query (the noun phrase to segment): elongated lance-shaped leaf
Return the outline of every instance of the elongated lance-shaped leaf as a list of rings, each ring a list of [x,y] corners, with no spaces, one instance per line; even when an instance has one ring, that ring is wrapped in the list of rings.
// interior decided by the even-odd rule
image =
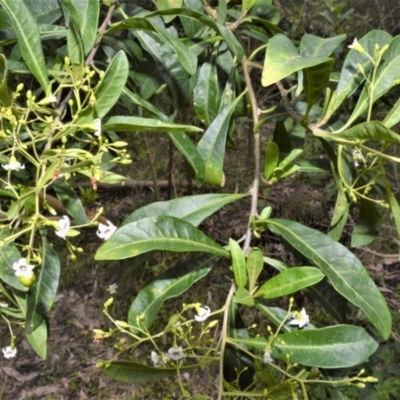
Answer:
[[[229,247],[231,255],[232,261],[232,265],[234,273],[235,282],[238,288],[244,288],[247,283],[247,276],[246,261],[242,250],[238,243],[234,240],[230,238],[229,241]]]
[[[296,292],[309,286],[311,286],[317,283],[323,279],[325,275],[318,268],[308,267],[293,267],[284,271],[270,279],[260,287],[254,295],[256,297],[262,297],[266,299],[270,299],[288,295]]]
[[[257,280],[261,272],[262,272],[264,263],[262,251],[257,248],[252,248],[249,253],[247,257],[247,270],[249,285],[249,289],[252,293],[256,286]]]
[[[97,87],[94,94],[96,98],[95,113],[97,118],[103,118],[115,104],[119,98],[125,86],[128,77],[129,69],[129,64],[126,56],[124,52],[120,51],[114,57],[109,65],[101,82]]]
[[[47,240],[43,232],[41,232],[42,236],[43,256],[42,254],[43,260],[39,271],[34,270],[36,277],[36,282],[31,288],[27,298],[27,311],[25,331],[28,335],[40,326],[45,318],[48,314],[54,302],[58,287],[60,275],[60,261],[57,254]]]
[[[40,36],[38,28],[34,18],[29,10],[23,1],[7,0],[0,0],[0,5],[3,7],[11,21],[15,32],[18,39],[18,43],[21,51],[22,57],[32,73],[36,78],[47,95],[50,95],[50,88],[45,61],[41,44]]]
[[[205,234],[187,222],[171,216],[159,216],[155,217],[144,218],[125,225],[118,229],[111,238],[102,245],[98,250],[95,256],[95,260],[116,260],[131,257],[153,250],[164,250],[178,252],[186,252],[190,251],[207,252],[215,255],[228,257],[229,253]]]
[[[385,187],[387,194],[389,203],[393,216],[393,217],[399,238],[400,236],[400,206],[394,194],[391,189],[391,187],[387,179],[385,174],[383,174]]]
[[[363,54],[354,49],[351,49],[346,58],[342,69],[337,89],[337,95],[334,99],[334,104],[331,110],[331,114],[342,104],[344,100],[357,90],[365,80],[365,76],[369,75],[372,69],[373,65],[371,58],[374,59],[374,51],[376,43],[381,48],[391,40],[392,36],[384,31],[372,30],[359,40],[359,43],[364,49],[367,54]],[[358,65],[361,66],[362,72],[360,69]]]
[[[186,125],[164,122],[156,119],[128,116],[115,116],[108,119],[102,126],[102,131],[112,131],[121,132],[132,131],[163,132],[179,132],[183,131],[190,132],[200,132],[203,130],[194,126]]]
[[[48,330],[47,325],[44,319],[39,326],[35,330],[28,334],[26,336],[30,344],[37,354],[44,360],[46,359],[47,351],[47,346]]]
[[[269,219],[267,222],[269,230],[281,236],[298,252],[304,256],[323,271],[337,292],[361,309],[366,315],[384,339],[388,338],[390,334],[392,322],[390,312],[384,298],[357,257],[342,245],[334,241],[326,235],[295,222],[281,219]]]
[[[131,222],[139,220],[143,218],[161,216],[172,216],[190,223],[194,226],[197,226],[201,223],[208,217],[217,211],[225,205],[240,199],[248,195],[236,194],[203,194],[179,198],[166,201],[152,203],[137,210],[124,219],[121,225],[125,225]]]
[[[196,282],[208,274],[211,269],[217,262],[219,258],[212,256],[206,255],[199,258],[182,263],[175,266],[164,273],[140,290],[130,307],[128,314],[128,322],[133,333],[138,333],[140,329],[147,331],[152,325],[160,308],[164,302],[185,292]]]
[[[8,79],[8,74],[7,61],[3,54],[0,54],[0,104],[5,107],[6,107],[10,106],[12,102],[11,97],[9,93],[7,81]]]
[[[294,331],[280,335],[275,342],[271,354],[272,357],[286,362],[288,354],[291,363],[297,363],[311,367],[326,368],[347,368],[361,364],[365,361],[376,351],[378,344],[363,328],[349,325],[338,325],[325,328],[312,330],[302,330]]]
[[[391,128],[395,125],[400,121],[400,99],[399,97],[395,104],[387,114],[382,122],[387,128]]]
[[[70,215],[74,220],[76,224],[81,225],[88,223],[89,221],[84,208],[79,198],[73,189],[69,185],[65,180],[58,179],[53,185],[54,188],[58,197]]]
[[[25,2],[27,6],[30,10],[32,14],[35,18],[38,24],[52,24],[59,19],[62,15],[61,7],[58,0],[47,0],[45,1],[33,1]]]

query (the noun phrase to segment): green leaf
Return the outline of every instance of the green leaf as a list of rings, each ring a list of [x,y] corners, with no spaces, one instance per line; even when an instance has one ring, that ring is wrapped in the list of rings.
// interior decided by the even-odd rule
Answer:
[[[0,276],[1,280],[12,287],[21,291],[26,292],[28,289],[20,283],[19,279],[15,276],[15,272],[13,268],[13,264],[19,260],[21,256],[16,246],[15,247],[12,243],[8,243],[1,247],[0,252]],[[0,240],[4,240],[4,238],[10,235],[9,229],[3,229],[0,236]]]
[[[18,44],[23,58],[32,73],[36,78],[47,95],[50,95],[50,87],[39,32],[37,25],[33,16],[23,1],[7,0],[0,0],[0,5],[3,7],[11,21],[16,35],[18,39]]]
[[[167,216],[175,217],[190,223],[194,226],[197,226],[201,223],[208,217],[227,204],[241,199],[248,195],[236,194],[205,194],[199,195],[189,196],[171,200],[152,203],[137,210],[124,219],[122,225],[148,217]]]
[[[26,320],[25,332],[29,334],[36,330],[42,323],[49,312],[54,302],[57,292],[60,275],[60,261],[57,254],[47,240],[43,233],[42,235],[43,255],[42,253],[43,261],[39,272],[34,270],[37,279],[35,284],[30,289],[27,299],[27,307],[28,305]]]
[[[45,321],[43,320],[39,326],[35,330],[28,334],[26,336],[31,346],[39,356],[41,358],[44,360],[46,359],[47,351],[47,346],[46,346],[48,334],[47,326]]]
[[[180,16],[180,20],[184,30],[187,37],[190,38],[196,35],[200,30],[204,28],[204,25],[195,19],[191,18],[188,18],[184,16]],[[203,5],[196,0],[185,0],[185,6],[189,9],[196,12],[201,14],[204,10]]]
[[[271,353],[272,357],[283,361],[287,360],[287,355],[289,355],[290,362],[317,368],[349,368],[360,364],[366,361],[377,349],[378,343],[369,336],[363,328],[349,325],[339,325],[320,329],[291,331],[278,336]]]
[[[265,157],[264,162],[264,178],[267,180],[271,178],[275,169],[277,166],[279,162],[279,150],[278,145],[274,142],[269,142],[266,147]]]
[[[184,0],[155,0],[155,2],[157,9],[161,11],[175,8],[179,8],[182,7],[183,1]],[[176,16],[166,16],[164,17],[163,18],[166,24],[172,21],[175,17]]]
[[[400,236],[400,207],[396,198],[391,189],[391,186],[388,181],[385,174],[383,174],[385,187],[390,207],[393,217],[397,231],[399,238]]]
[[[7,61],[3,54],[0,54],[0,104],[5,107],[9,107],[12,103],[12,100],[9,93],[7,81],[8,81],[8,74]]]
[[[259,276],[263,269],[264,262],[262,253],[260,249],[256,248],[252,248],[249,253],[247,257],[247,270],[249,285],[249,292],[253,292],[256,287],[256,284]]]
[[[178,252],[184,252],[193,251],[206,252],[220,256],[228,257],[229,253],[205,234],[187,222],[171,216],[159,216],[144,218],[127,224],[118,229],[111,238],[104,243],[98,250],[95,256],[95,260],[117,260],[135,256],[153,250],[164,250]]]
[[[346,35],[344,34],[328,38],[321,38],[317,36],[305,33],[302,37],[300,43],[299,50],[300,54],[304,57],[329,57],[340,44],[346,39]]]
[[[205,126],[209,126],[216,117],[217,117],[219,109],[219,85],[217,69],[214,61],[202,63],[200,70],[197,83],[193,91],[193,101],[195,112],[197,117]]]
[[[114,131],[118,132],[135,131],[166,132],[179,132],[183,131],[190,132],[199,132],[203,131],[199,128],[194,126],[177,124],[164,122],[156,119],[128,116],[113,116],[104,122],[102,126],[102,131]]]
[[[282,34],[278,34],[270,39],[267,49],[262,77],[262,86],[268,86],[277,82],[298,71],[331,61],[326,57],[303,57],[291,41],[291,40]]]
[[[384,31],[372,30],[359,40],[359,44],[361,44],[370,57],[365,54],[360,53],[354,49],[351,49],[346,58],[343,65],[337,89],[337,96],[334,100],[334,104],[332,109],[332,113],[342,104],[345,99],[361,86],[365,79],[364,75],[360,71],[358,67],[359,63],[367,77],[373,68],[372,60],[374,57],[374,53],[375,45],[378,44],[381,48],[391,40],[392,36]]]
[[[26,5],[34,16],[38,24],[52,24],[62,17],[62,12],[58,0],[47,0],[45,1],[25,1]]]
[[[242,250],[238,243],[234,240],[230,238],[229,241],[229,247],[231,254],[233,271],[236,284],[238,288],[244,288],[247,283],[247,276],[246,261]]]
[[[81,225],[88,223],[89,219],[87,218],[85,210],[79,198],[74,191],[64,179],[58,179],[54,182],[53,186],[56,192],[57,196],[60,200],[70,215],[74,220],[76,224]]]
[[[274,277],[270,279],[260,287],[254,296],[257,297],[262,297],[266,299],[270,299],[285,296],[296,292],[309,286],[311,286],[317,283],[323,279],[325,275],[317,268],[302,266],[304,267],[293,267],[286,270]]]
[[[370,243],[378,236],[382,222],[382,217],[375,203],[371,201],[364,199],[360,199],[360,207],[359,216],[352,234],[351,243],[351,247],[357,247],[365,245]]]
[[[218,258],[205,255],[205,256],[179,264],[170,269],[158,277],[152,282],[141,289],[131,305],[128,314],[128,322],[132,332],[137,333],[139,329],[149,329],[152,325],[162,304],[169,299],[177,296],[185,292],[196,282],[208,274],[217,262]]]
[[[119,98],[123,90],[128,77],[129,69],[129,64],[126,56],[124,52],[120,51],[113,58],[106,71],[104,77],[96,88],[94,94],[96,98],[96,103],[95,108],[96,114],[95,118],[103,118],[115,104]]]
[[[255,304],[254,300],[251,294],[247,289],[243,288],[238,288],[232,300],[236,303],[246,305],[251,307],[255,305]]]
[[[128,361],[104,361],[96,364],[105,374],[115,380],[130,383],[140,384],[145,382],[158,381],[164,378],[174,376],[178,373],[176,368],[161,368],[148,366],[146,365]],[[178,371],[185,371],[200,367],[197,364],[195,365],[180,367]],[[149,356],[149,362],[150,360],[150,354]]]
[[[311,261],[324,272],[335,289],[344,297],[363,311],[385,340],[389,337],[391,329],[391,315],[384,298],[368,274],[366,270],[359,260],[347,249],[327,236],[315,230],[292,221],[277,219],[269,219],[267,222],[269,228],[272,232],[281,236],[297,251]]]

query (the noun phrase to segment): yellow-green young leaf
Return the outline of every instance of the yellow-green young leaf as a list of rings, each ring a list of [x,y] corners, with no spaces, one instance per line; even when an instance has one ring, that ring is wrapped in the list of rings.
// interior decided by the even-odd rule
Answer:
[[[305,267],[292,267],[282,272],[269,280],[258,289],[254,296],[257,297],[262,297],[268,299],[276,298],[294,293],[309,286],[316,284],[323,279],[325,275],[317,268],[303,266]]]
[[[233,301],[236,303],[245,305],[250,306],[254,306],[255,304],[254,300],[252,296],[248,290],[244,288],[239,288],[236,292],[234,296]]]
[[[338,325],[320,329],[308,330],[299,330],[279,335],[275,343],[271,353],[272,358],[276,358],[283,361],[287,361],[288,354],[290,362],[317,368],[349,368],[360,364],[364,362],[376,351],[378,344],[363,328],[349,325]]]
[[[252,293],[256,286],[257,280],[263,268],[264,261],[263,260],[263,255],[260,249],[256,248],[252,248],[249,253],[247,259],[247,269],[249,285],[249,291]]]
[[[258,0],[243,0],[242,3],[242,12],[246,12],[250,10],[254,5],[257,1]]]
[[[336,291],[363,311],[384,339],[389,337],[392,324],[391,314],[384,298],[364,267],[355,255],[341,244],[336,242],[326,235],[318,231],[295,222],[281,219],[270,219],[265,221],[272,232],[284,238],[296,252],[300,253],[323,271]]]
[[[269,142],[266,147],[265,157],[264,162],[264,178],[267,180],[271,177],[273,173],[279,162],[279,150],[278,145],[274,142]]]
[[[244,288],[247,282],[247,278],[246,261],[242,250],[238,243],[234,240],[230,238],[229,241],[229,247],[231,255],[232,260],[232,264],[234,275],[235,281],[238,288]]]

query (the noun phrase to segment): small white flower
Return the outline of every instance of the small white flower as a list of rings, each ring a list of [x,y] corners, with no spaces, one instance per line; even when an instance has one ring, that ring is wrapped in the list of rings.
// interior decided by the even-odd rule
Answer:
[[[151,354],[151,359],[155,367],[159,367],[160,366],[160,362],[158,354],[154,351],[152,351]]]
[[[5,358],[9,359],[10,358],[14,358],[16,356],[17,352],[17,351],[16,347],[7,346],[7,347],[2,349],[3,354]]]
[[[350,49],[353,49],[362,54],[365,54],[365,50],[362,45],[358,42],[357,38],[354,38],[353,43],[347,47]]]
[[[25,165],[24,165],[17,161],[15,157],[13,155],[10,159],[10,160],[9,164],[3,165],[2,164],[2,168],[8,171],[9,170],[16,170],[25,169]]]
[[[0,307],[6,308],[10,306],[9,305],[7,302],[0,302]]]
[[[99,137],[101,134],[101,125],[102,127],[101,119],[98,118],[93,121],[93,122],[95,126],[95,131],[94,136],[95,136]]]
[[[263,359],[264,363],[269,363],[273,361],[273,360],[270,355],[270,352],[266,350],[264,354]]]
[[[296,312],[292,314],[292,320],[289,321],[289,325],[293,326],[297,326],[300,328],[302,328],[309,323],[309,317],[306,312],[304,308],[301,308],[303,309],[299,312]]]
[[[171,347],[168,351],[168,357],[172,360],[177,361],[185,357],[181,346],[177,348],[175,347]]]
[[[65,240],[67,234],[70,228],[70,220],[68,216],[64,215],[61,219],[59,219],[57,223],[57,227],[56,232],[55,230],[56,235]]]
[[[31,272],[34,268],[34,266],[32,265],[27,264],[25,257],[18,260],[18,261],[13,263],[13,268],[17,277],[24,276],[24,275],[31,276]]]
[[[107,290],[110,294],[115,294],[117,291],[118,285],[114,283],[114,284],[109,285],[109,286]]]
[[[107,221],[107,225],[100,223],[99,223],[97,232],[97,236],[102,239],[104,240],[108,240],[110,238],[117,228],[117,227],[113,225],[110,221]]]
[[[210,316],[211,312],[210,308],[207,306],[203,306],[205,307],[198,307],[196,308],[197,312],[197,316],[196,314],[195,317],[196,321],[201,322],[205,321],[209,316]]]
[[[49,95],[49,96],[45,98],[38,102],[40,103],[37,104],[42,105],[46,105],[48,104],[57,102],[57,97],[54,95]]]

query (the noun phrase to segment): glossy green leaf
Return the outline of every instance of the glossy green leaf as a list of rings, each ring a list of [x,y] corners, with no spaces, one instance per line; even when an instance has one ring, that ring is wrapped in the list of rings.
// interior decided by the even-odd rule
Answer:
[[[115,104],[119,98],[123,90],[128,77],[129,69],[129,64],[126,56],[124,52],[120,51],[116,55],[112,60],[107,69],[104,77],[96,88],[94,93],[96,100],[95,110],[96,114],[95,118],[103,118]]]
[[[248,290],[242,287],[238,288],[234,296],[233,301],[236,303],[246,305],[251,307],[255,305],[255,302],[252,295],[251,294]]]
[[[7,61],[3,54],[0,54],[0,104],[5,107],[9,107],[11,105],[12,101],[8,88],[7,79],[8,81],[8,74]]]
[[[390,334],[392,322],[390,312],[382,295],[359,260],[347,249],[327,236],[315,230],[292,221],[277,219],[269,219],[267,222],[269,229],[273,232],[281,236],[297,251],[311,261],[324,272],[335,289],[344,297],[363,311],[385,340]]]
[[[158,10],[162,11],[163,10],[167,10],[175,8],[181,8],[183,3],[183,0],[155,0],[155,4]],[[176,16],[166,16],[163,18],[166,24],[172,21],[175,17]]]
[[[352,247],[357,247],[365,245],[371,243],[379,234],[380,228],[382,224],[382,217],[377,206],[375,202],[369,201],[365,199],[360,199],[360,209],[358,219],[356,223],[355,227],[352,233],[351,244]]]
[[[79,198],[73,189],[69,185],[66,181],[61,179],[57,179],[54,183],[53,186],[56,192],[57,196],[63,204],[69,214],[74,220],[76,225],[82,225],[88,223],[89,219],[87,218],[85,210]]]
[[[282,334],[278,336],[271,353],[272,357],[283,361],[287,361],[287,354],[290,358],[290,362],[317,368],[349,368],[360,364],[364,362],[376,351],[378,344],[375,340],[371,338],[363,328],[349,325],[338,325],[325,328],[312,330],[300,330]]]
[[[283,121],[277,121],[275,125],[275,127],[273,137],[273,142],[277,144],[280,152],[286,153],[290,153],[292,150],[292,145],[289,134],[287,130]]]
[[[199,74],[197,83],[193,91],[193,101],[195,112],[197,117],[205,126],[209,126],[216,117],[219,109],[219,86],[217,68],[213,61],[202,63]]]
[[[186,36],[190,38],[196,35],[204,26],[202,23],[192,18],[188,18],[184,16],[180,16],[180,20],[186,35]],[[184,0],[185,6],[189,9],[196,12],[201,14],[204,10],[203,5],[196,0]]]
[[[130,307],[128,314],[128,322],[132,332],[137,333],[139,329],[149,329],[152,325],[162,304],[169,299],[177,296],[185,292],[196,282],[208,274],[219,259],[206,255],[199,258],[182,263],[175,266],[156,278],[155,280],[141,289],[135,298]]]
[[[256,297],[262,297],[266,299],[270,299],[285,296],[296,292],[317,283],[323,279],[325,275],[317,268],[309,267],[293,267],[284,271],[270,279],[260,287],[254,295]]]
[[[43,320],[39,326],[35,330],[28,334],[26,336],[31,346],[39,356],[41,358],[44,360],[46,359],[47,351],[47,343],[48,331],[46,322]]]
[[[95,257],[96,260],[117,260],[135,256],[153,250],[164,250],[178,252],[186,252],[190,251],[207,252],[215,255],[228,257],[229,253],[220,246],[205,234],[187,222],[171,216],[158,216],[145,218],[127,224],[118,229],[111,238],[104,243],[98,250]]]
[[[57,292],[60,275],[60,261],[57,254],[44,235],[42,235],[42,241],[43,251],[42,255],[43,261],[40,270],[34,270],[36,277],[36,282],[30,289],[27,299],[27,311],[25,331],[28,335],[29,334],[36,330],[42,323],[49,312],[54,302]]]
[[[249,292],[253,292],[256,287],[257,280],[263,269],[264,264],[263,255],[261,250],[257,248],[252,248],[249,253],[247,257],[247,270],[249,285]]]
[[[229,242],[229,249],[231,254],[233,271],[234,273],[235,282],[238,288],[244,288],[247,283],[247,276],[246,261],[242,250],[238,243],[230,237]]]
[[[96,366],[102,370],[106,375],[117,381],[138,384],[154,381],[158,381],[161,379],[174,376],[178,373],[176,368],[162,368],[154,367],[129,361],[106,361],[97,363]],[[200,367],[197,365],[188,366],[180,367],[178,371],[185,371]],[[149,356],[149,362],[151,361]]]
[[[51,24],[55,22],[62,17],[62,12],[58,0],[47,0],[43,1],[25,1],[26,5],[34,16],[38,24]]]
[[[371,71],[373,66],[371,58],[374,58],[374,48],[377,43],[381,48],[391,40],[392,36],[384,31],[372,30],[359,40],[359,44],[361,44],[370,57],[365,54],[360,53],[354,49],[351,49],[346,58],[343,65],[337,89],[337,96],[334,100],[334,104],[332,108],[332,113],[342,104],[344,100],[357,90],[365,80],[364,76],[358,68],[359,63],[367,77]]]
[[[346,39],[346,35],[344,34],[328,38],[321,38],[317,36],[310,34],[305,33],[302,37],[300,42],[299,51],[302,56],[307,57],[313,57],[318,56],[325,57],[329,57],[340,44]]]
[[[397,231],[398,235],[399,238],[400,236],[400,207],[396,197],[392,191],[391,186],[388,181],[385,175],[383,175],[384,177],[384,182],[387,195],[388,196],[388,200],[393,217]]]
[[[15,276],[15,272],[13,268],[13,264],[19,260],[21,256],[16,246],[15,247],[11,242],[1,247],[0,252],[0,279],[4,282],[12,287],[21,291],[26,292],[28,289],[20,283],[18,277]],[[8,229],[4,229],[1,231],[0,240],[1,240],[10,235],[10,231]]]
[[[197,226],[201,223],[208,217],[224,206],[230,203],[241,199],[247,195],[239,194],[204,194],[202,195],[196,195],[165,201],[152,203],[136,210],[123,220],[122,225],[148,217],[167,216],[172,216],[183,220],[190,223],[194,226]]]
[[[7,0],[0,0],[0,4],[6,12],[12,23],[16,35],[18,39],[18,44],[23,58],[32,73],[38,81],[47,95],[50,95],[50,88],[40,37],[38,28],[34,18],[29,10],[23,1]]]
[[[400,98],[398,98],[398,99],[394,105],[391,109],[386,115],[382,123],[384,125],[388,128],[392,128],[395,125],[400,121]]]
[[[331,226],[330,228],[329,235],[333,240],[337,241],[341,238],[343,230],[346,224],[349,215],[350,207],[350,202],[347,197],[343,189],[341,184],[340,184],[338,191],[337,197],[333,214],[331,222]]]
[[[266,147],[265,157],[264,162],[264,177],[267,181],[273,174],[273,173],[279,162],[279,150],[278,145],[274,142],[269,142]]]
[[[262,77],[262,86],[268,86],[281,80],[294,73],[295,72],[321,64],[326,63],[330,61],[327,57],[323,56],[305,57],[302,56],[289,38],[282,34],[278,34],[270,39],[267,49]]]
[[[161,132],[178,132],[182,131],[191,132],[200,132],[203,131],[199,128],[194,126],[177,124],[172,123],[168,123],[155,119],[149,118],[145,118],[129,116],[115,116],[106,120],[102,126],[103,131],[130,132],[134,131]]]

